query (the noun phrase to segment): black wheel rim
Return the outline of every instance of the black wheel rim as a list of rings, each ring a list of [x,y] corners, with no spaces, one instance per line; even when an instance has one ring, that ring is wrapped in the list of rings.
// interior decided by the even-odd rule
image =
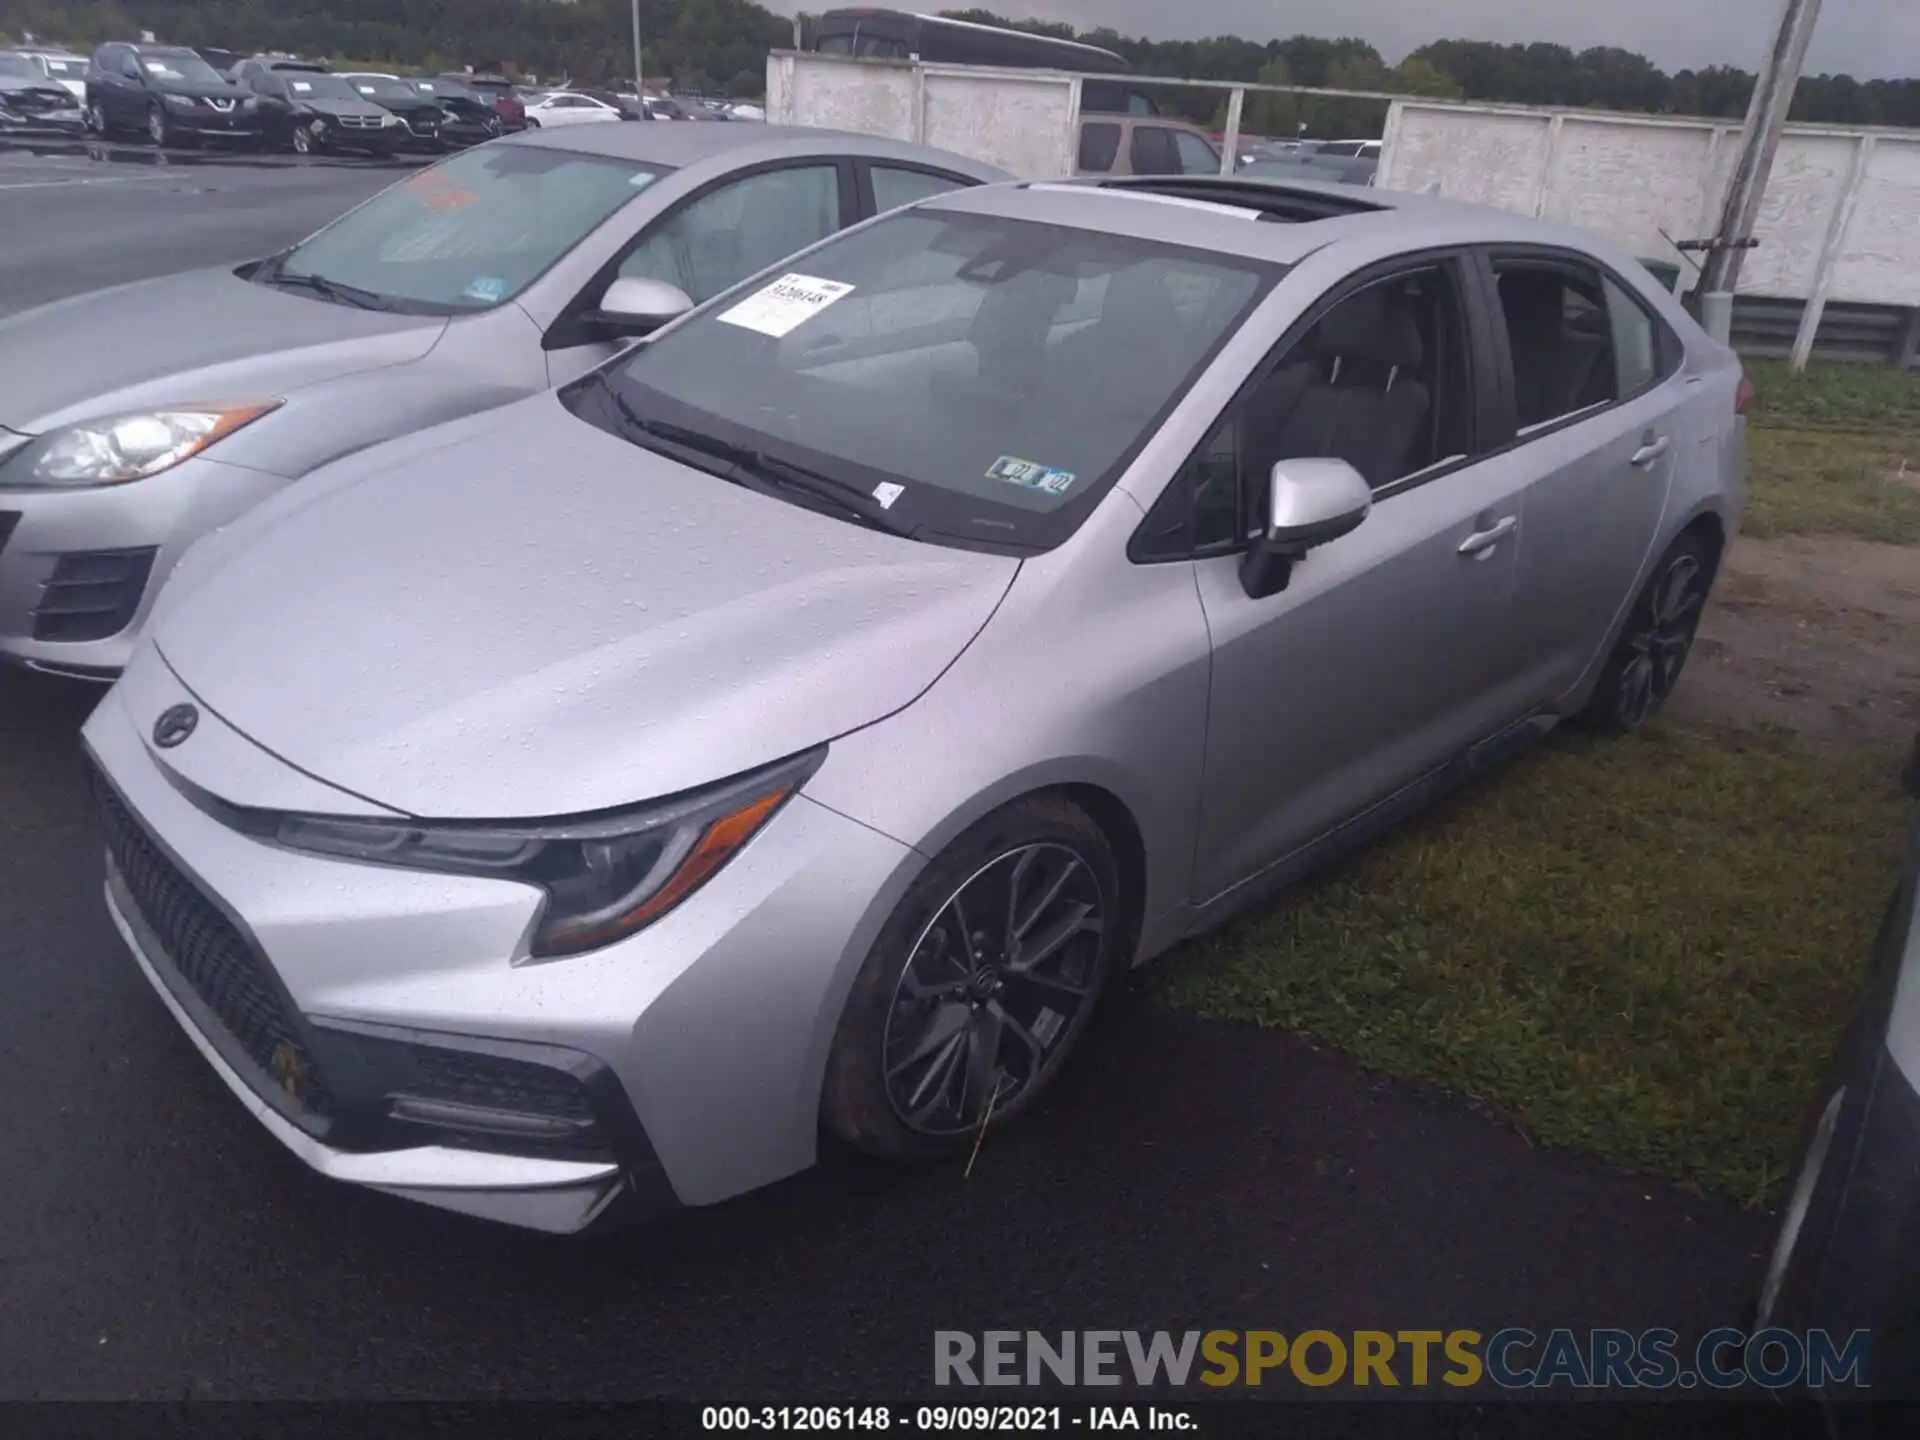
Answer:
[[[1694,555],[1680,555],[1657,576],[1651,588],[1642,626],[1626,639],[1632,653],[1622,672],[1620,690],[1620,718],[1630,726],[1642,722],[1670,697],[1680,677],[1696,631],[1705,597],[1705,568]]]
[[[920,1135],[947,1137],[981,1129],[991,1115],[1005,1115],[1050,1074],[1088,1010],[1102,977],[1105,913],[1099,884],[1088,861],[1067,845],[1045,842],[1010,850],[981,868],[955,891],[919,936],[895,989],[882,1046],[887,1093],[899,1121]]]

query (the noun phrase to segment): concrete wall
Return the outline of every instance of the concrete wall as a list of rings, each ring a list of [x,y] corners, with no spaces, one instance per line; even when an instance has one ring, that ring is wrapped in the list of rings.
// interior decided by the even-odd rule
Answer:
[[[986,161],[1025,179],[1053,179],[1072,174],[1077,153],[1078,82],[1070,76],[1049,72],[773,52],[768,59],[768,121],[816,126],[908,140]]]
[[[1392,103],[1377,183],[1382,187],[1427,191],[1595,229],[1645,258],[1678,260],[1669,241],[1711,236],[1740,143],[1739,124],[1667,117],[1402,100]],[[1761,246],[1745,258],[1741,286],[1743,295],[1807,302],[1813,329],[1826,302],[1920,308],[1920,132],[1788,127],[1757,228]],[[1078,151],[1079,81],[1063,73],[774,52],[768,60],[768,117],[771,121],[834,128],[910,140],[979,158],[1028,180],[1071,176]]]
[[[1669,240],[1706,238],[1715,228],[1740,141],[1738,124],[1683,119],[1400,101],[1391,110],[1378,183],[1384,187],[1427,191],[1595,229],[1647,258],[1679,259]],[[1774,298],[1920,307],[1920,133],[1790,126],[1778,155],[1756,232],[1761,244],[1744,260],[1741,293]]]

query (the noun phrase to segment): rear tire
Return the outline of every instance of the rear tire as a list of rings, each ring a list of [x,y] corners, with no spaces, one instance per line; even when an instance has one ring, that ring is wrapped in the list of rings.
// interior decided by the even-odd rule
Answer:
[[[1702,536],[1682,534],[1661,558],[1638,598],[1590,699],[1577,719],[1587,728],[1609,733],[1630,733],[1651,719],[1671,696],[1685,667],[1715,575],[1715,559]]]
[[[1058,796],[1036,795],[1003,807],[962,834],[915,879],[878,936],[856,979],[837,1028],[822,1092],[823,1129],[858,1150],[889,1160],[931,1159],[969,1151],[982,1133],[996,1132],[1025,1113],[1052,1082],[1086,1025],[1124,943],[1118,864],[1105,834],[1085,812]]]

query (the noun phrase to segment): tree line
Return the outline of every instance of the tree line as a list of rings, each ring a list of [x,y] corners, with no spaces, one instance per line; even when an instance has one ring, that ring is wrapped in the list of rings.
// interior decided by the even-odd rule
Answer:
[[[1260,42],[1228,36],[1170,42],[1126,37],[1105,27],[1080,32],[1063,23],[1002,18],[985,9],[943,10],[942,15],[1077,40],[1117,51],[1143,74],[1321,88],[1367,90],[1480,101],[1744,119],[1757,80],[1753,74],[1725,65],[1668,74],[1642,55],[1614,46],[1577,51],[1559,44],[1443,40],[1422,47],[1393,67],[1365,40],[1304,37]],[[1862,82],[1848,75],[1803,76],[1796,93],[1792,119],[1803,123],[1920,127],[1920,78]],[[1304,121],[1316,133],[1353,131],[1354,106],[1304,100],[1261,103],[1261,134],[1285,133]],[[1175,106],[1194,119],[1210,118],[1219,103],[1210,96],[1181,96]]]
[[[0,0],[0,35],[33,34],[83,47],[149,30],[165,42],[216,46],[243,52],[266,49],[434,70],[496,60],[544,75],[566,74],[579,81],[631,74],[630,0],[81,0]],[[1143,74],[1326,88],[1385,91],[1448,98],[1741,118],[1753,90],[1755,76],[1728,66],[1667,73],[1639,54],[1612,46],[1578,51],[1559,45],[1446,40],[1423,47],[1393,67],[1365,40],[1300,37],[1259,42],[1233,36],[1167,41],[1125,37],[1106,27],[1080,32],[1065,24],[1003,18],[985,9],[943,11],[967,19],[1073,38],[1119,51]],[[640,0],[647,78],[671,80],[678,89],[753,95],[763,90],[767,50],[792,44],[792,22],[749,0]],[[1804,77],[1792,113],[1798,121],[1920,127],[1920,79],[1859,81],[1848,75]],[[1384,107],[1359,103],[1270,96],[1251,99],[1245,124],[1256,133],[1350,134],[1378,128]],[[1164,107],[1203,122],[1219,120],[1220,97],[1203,92],[1169,92]]]

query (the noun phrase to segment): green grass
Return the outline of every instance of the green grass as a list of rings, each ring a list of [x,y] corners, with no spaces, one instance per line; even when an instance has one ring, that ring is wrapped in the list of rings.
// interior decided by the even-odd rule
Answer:
[[[1167,1002],[1207,1015],[1304,1032],[1380,1071],[1439,1083],[1485,1099],[1543,1144],[1576,1147],[1757,1206],[1771,1203],[1794,1148],[1804,1108],[1855,996],[1895,874],[1905,816],[1894,755],[1817,753],[1782,735],[1724,741],[1657,728],[1626,740],[1559,739],[1258,915],[1185,949],[1158,969],[1153,985]]]
[[[1762,537],[1796,534],[1838,534],[1895,544],[1920,544],[1920,374],[1885,367],[1833,364],[1814,366],[1797,376],[1783,363],[1762,361],[1748,367],[1757,392],[1750,437],[1747,533]],[[1893,478],[1903,467],[1915,477],[1906,484]]]

